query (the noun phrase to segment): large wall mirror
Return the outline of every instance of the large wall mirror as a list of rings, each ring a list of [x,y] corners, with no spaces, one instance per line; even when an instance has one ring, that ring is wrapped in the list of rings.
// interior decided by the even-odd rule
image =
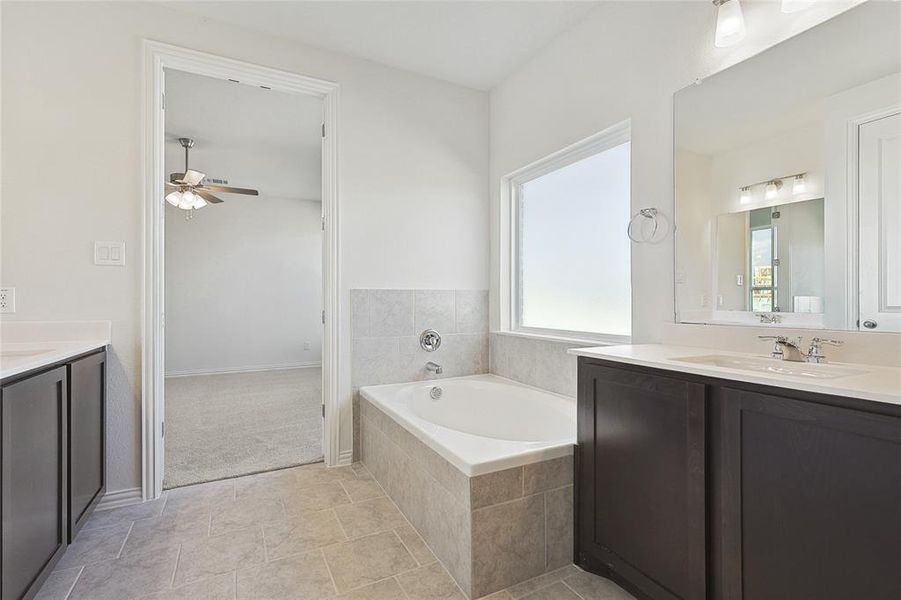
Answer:
[[[901,3],[871,1],[856,7],[750,59],[680,91],[674,95],[676,227],[675,292],[677,322],[737,324],[901,332]]]

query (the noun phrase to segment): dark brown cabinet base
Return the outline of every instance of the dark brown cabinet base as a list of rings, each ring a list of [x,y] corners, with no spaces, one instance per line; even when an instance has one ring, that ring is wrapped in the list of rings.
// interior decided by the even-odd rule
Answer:
[[[27,600],[34,597],[105,491],[105,420],[106,352],[100,351],[5,379],[0,386],[0,459],[2,474],[0,481],[0,572],[0,600]]]
[[[580,358],[576,510],[576,558],[582,567],[614,579],[641,598],[735,600],[898,600],[901,592],[901,406],[820,395]]]

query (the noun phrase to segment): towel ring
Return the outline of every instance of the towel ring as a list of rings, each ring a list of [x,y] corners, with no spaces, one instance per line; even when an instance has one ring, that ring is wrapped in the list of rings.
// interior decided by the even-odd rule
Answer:
[[[668,221],[663,214],[659,212],[657,208],[651,207],[640,209],[638,213],[634,215],[627,225],[627,234],[631,241],[638,243],[657,243],[666,238],[668,231]],[[647,229],[648,227],[652,228],[648,233]]]

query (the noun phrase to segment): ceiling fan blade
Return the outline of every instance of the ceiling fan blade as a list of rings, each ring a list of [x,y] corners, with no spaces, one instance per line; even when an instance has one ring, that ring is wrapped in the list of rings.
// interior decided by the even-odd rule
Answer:
[[[200,189],[195,188],[193,192],[202,198],[209,203],[212,204],[222,203],[224,201],[217,197],[204,191]]]
[[[184,175],[183,180],[187,185],[196,186],[200,184],[205,176],[205,174],[201,172],[188,169]]]
[[[184,183],[183,179],[185,174],[183,173],[171,173],[169,177],[169,181],[173,183]]]
[[[225,193],[241,194],[248,195],[258,196],[259,194],[258,190],[246,188],[242,188],[209,184],[206,184],[201,187],[207,190]]]
[[[173,188],[178,189],[180,186],[175,183],[165,182],[164,182],[166,187],[169,188]]]

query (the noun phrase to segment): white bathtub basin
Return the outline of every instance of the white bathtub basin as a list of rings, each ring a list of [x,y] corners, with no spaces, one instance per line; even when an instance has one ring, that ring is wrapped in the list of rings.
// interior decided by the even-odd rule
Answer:
[[[538,390],[491,374],[410,383],[364,387],[360,389],[363,397],[467,475],[474,476],[571,454],[576,437],[576,399]],[[436,386],[441,387],[441,397],[432,398],[429,391]]]

